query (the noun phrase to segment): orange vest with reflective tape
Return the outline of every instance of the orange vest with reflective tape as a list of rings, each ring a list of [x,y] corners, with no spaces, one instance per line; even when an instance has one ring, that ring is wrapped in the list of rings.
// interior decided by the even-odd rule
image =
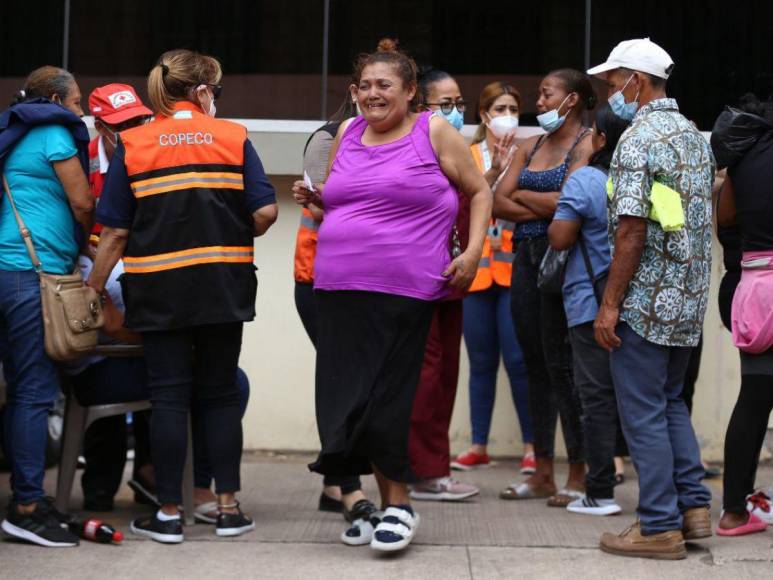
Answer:
[[[487,234],[484,244],[482,256],[478,266],[477,274],[468,292],[477,292],[485,290],[491,287],[493,283],[505,287],[509,287],[511,282],[512,270],[514,255],[513,239],[514,229],[514,224],[505,220],[496,220],[492,219],[489,225],[498,228],[501,239],[501,250],[493,251],[491,247],[491,238]],[[471,145],[471,152],[482,174],[486,171],[480,144]]]
[[[299,226],[296,238],[296,244],[294,266],[294,277],[297,282],[304,283],[313,283],[314,275],[313,270],[317,244],[317,236],[319,224],[313,217],[312,213],[308,209],[303,208]]]
[[[135,331],[162,330],[202,325],[253,320],[257,283],[253,261],[254,226],[244,195],[244,146],[247,136],[244,126],[203,115],[191,102],[175,103],[173,117],[160,116],[148,124],[122,132],[120,137],[125,149],[124,158],[130,186],[136,200],[136,208],[124,259],[123,293],[126,304],[126,325]]]

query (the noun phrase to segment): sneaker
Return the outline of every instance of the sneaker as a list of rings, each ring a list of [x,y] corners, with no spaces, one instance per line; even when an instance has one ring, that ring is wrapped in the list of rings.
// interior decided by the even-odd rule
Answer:
[[[78,546],[80,540],[65,527],[58,516],[60,515],[46,499],[38,501],[35,511],[29,514],[21,514],[18,510],[18,504],[10,503],[6,517],[0,526],[5,533],[13,537],[46,547],[73,547]]]
[[[412,499],[420,500],[441,501],[460,501],[479,494],[479,489],[472,485],[462,483],[449,477],[443,477],[441,478],[425,480],[413,485],[410,495]]]
[[[237,501],[236,507],[238,512],[236,514],[220,512],[217,519],[216,528],[216,535],[222,537],[232,537],[239,536],[255,529],[255,524],[253,520],[242,512]]]
[[[569,512],[589,515],[604,516],[615,515],[621,513],[621,507],[612,499],[595,499],[586,495],[582,498],[577,499],[566,505]]]
[[[181,543],[184,539],[181,517],[167,521],[163,521],[159,519],[157,513],[154,513],[152,517],[138,518],[131,522],[130,529],[134,534],[147,537],[158,542],[165,543]]]
[[[534,453],[528,453],[522,458],[520,469],[520,473],[524,475],[531,475],[535,473],[537,465],[536,462],[536,458]]]
[[[643,535],[638,521],[618,535],[610,533],[604,533],[601,538],[600,545],[601,550],[607,553],[621,556],[669,560],[686,559],[687,553],[684,538],[681,530],[672,530],[650,535]]]
[[[458,456],[455,460],[451,462],[451,468],[457,470],[464,471],[468,471],[472,469],[490,467],[490,460],[488,454],[478,454],[470,452],[466,452]]]
[[[770,525],[773,525],[773,510],[771,507],[771,497],[764,491],[760,491],[747,497],[747,510],[753,515]]]

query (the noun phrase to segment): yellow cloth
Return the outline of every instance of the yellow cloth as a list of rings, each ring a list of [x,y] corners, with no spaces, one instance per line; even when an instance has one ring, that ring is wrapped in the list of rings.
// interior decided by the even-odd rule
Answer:
[[[663,230],[668,232],[681,230],[684,226],[684,212],[681,200],[681,195],[676,191],[654,180],[650,195],[651,208],[648,219],[659,222]],[[611,178],[607,181],[606,188],[609,199],[613,198],[614,190]]]

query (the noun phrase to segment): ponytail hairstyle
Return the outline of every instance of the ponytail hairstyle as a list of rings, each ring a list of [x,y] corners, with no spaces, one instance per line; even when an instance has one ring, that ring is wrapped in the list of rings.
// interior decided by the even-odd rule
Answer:
[[[222,71],[220,63],[213,57],[185,49],[177,49],[163,53],[157,63],[150,72],[148,79],[148,93],[151,104],[156,113],[166,116],[172,116],[174,104],[181,101],[189,101],[198,104],[195,100],[195,88],[202,84],[218,84],[222,77]]]
[[[583,108],[587,110],[591,110],[597,105],[597,97],[589,78],[588,75],[575,69],[567,68],[551,71],[546,77],[553,77],[559,80],[567,93],[576,93]],[[582,109],[577,109],[578,114],[582,115]]]
[[[513,86],[507,83],[500,81],[495,81],[485,86],[480,94],[478,101],[478,112],[481,117],[481,121],[472,139],[472,143],[475,144],[482,142],[486,137],[486,123],[483,121],[481,113],[489,110],[497,99],[504,95],[511,95],[515,100],[520,112],[522,105],[522,100],[519,91]]]
[[[369,54],[361,54],[354,63],[353,78],[355,85],[359,85],[364,68],[377,63],[386,63],[392,65],[403,82],[404,88],[417,87],[416,93],[410,104],[411,109],[415,110],[419,100],[419,94],[417,78],[417,66],[414,60],[404,52],[398,49],[398,41],[388,38],[383,38],[378,44],[376,51]]]
[[[12,104],[17,104],[28,100],[42,98],[50,100],[56,95],[63,102],[69,95],[75,82],[74,76],[66,70],[58,67],[50,66],[43,66],[31,72],[27,78],[23,88],[14,95]]]

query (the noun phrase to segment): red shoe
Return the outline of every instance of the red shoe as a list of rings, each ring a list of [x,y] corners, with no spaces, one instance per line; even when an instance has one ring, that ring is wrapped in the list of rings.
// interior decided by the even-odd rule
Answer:
[[[521,462],[520,473],[526,475],[530,475],[535,473],[537,465],[536,460],[534,453],[527,453],[523,458]]]
[[[490,460],[488,454],[478,454],[470,452],[466,452],[458,456],[455,460],[451,462],[451,468],[457,470],[464,471],[468,471],[472,469],[487,467],[490,465]]]
[[[767,523],[750,512],[746,523],[736,527],[727,529],[717,526],[716,531],[717,535],[729,537],[745,535],[753,533],[764,532],[767,527]]]

